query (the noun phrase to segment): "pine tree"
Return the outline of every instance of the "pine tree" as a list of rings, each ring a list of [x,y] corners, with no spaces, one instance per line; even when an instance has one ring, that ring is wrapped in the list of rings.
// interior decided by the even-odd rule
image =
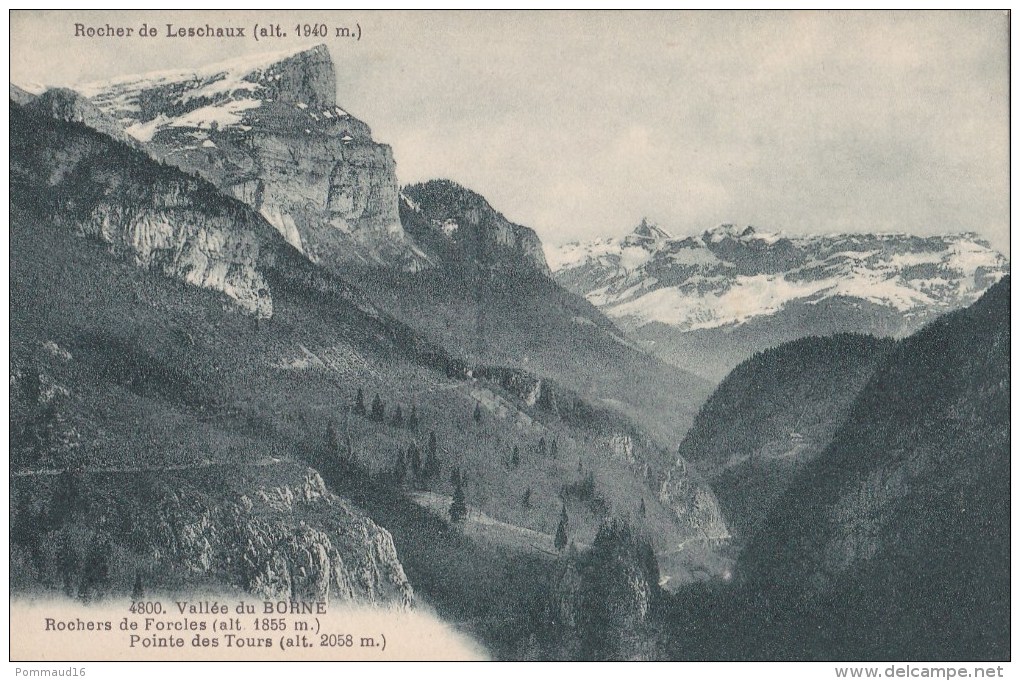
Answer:
[[[523,509],[528,510],[531,508],[531,501],[532,489],[529,487],[525,492],[522,498],[521,504]]]
[[[373,400],[371,408],[371,420],[381,423],[385,421],[385,405],[377,392]]]
[[[109,559],[112,547],[109,541],[99,542],[94,540],[84,562],[81,579],[78,589],[78,598],[83,602],[88,603],[95,599],[100,598],[107,593],[110,583]]]
[[[521,462],[520,459],[519,447],[516,445],[514,445],[511,456],[511,465],[514,470],[519,467]]]
[[[559,522],[556,532],[554,541],[554,545],[557,551],[562,551],[568,544],[568,537],[567,533],[568,519],[567,513],[564,505],[563,505]]]
[[[396,427],[403,427],[404,421],[402,409],[401,405],[398,404],[396,407],[393,418],[393,425]]]
[[[547,452],[547,446],[544,437],[539,439],[538,447],[538,451],[540,456],[544,457]]]
[[[551,444],[550,449],[550,456],[555,459],[558,454],[558,443],[557,439],[554,439]]]
[[[136,577],[132,591],[131,596],[132,600],[139,600],[145,597],[145,593],[142,581],[141,574],[138,572],[136,572]]]
[[[456,481],[453,499],[449,511],[451,521],[455,523],[460,523],[467,517],[467,511],[466,500],[460,478],[458,474]]]
[[[646,516],[646,507],[644,498],[642,498],[640,503],[639,510],[639,514],[641,518],[645,518]]]
[[[79,515],[86,511],[89,505],[88,498],[82,491],[82,476],[65,470],[57,476],[55,483],[55,489],[43,518],[47,528],[54,529],[59,527],[68,519]]]
[[[349,432],[344,438],[336,424],[331,418],[327,426],[326,433],[326,440],[329,453],[333,456],[336,462],[344,466],[352,466],[355,462],[353,442]]]
[[[355,451],[351,434],[348,432],[345,443],[345,450],[343,454],[343,461],[348,464],[353,465],[356,461]]]
[[[77,570],[81,564],[81,560],[67,540],[60,544],[56,557],[58,571],[62,580],[64,592],[68,597],[74,597],[75,593],[75,579]]]
[[[545,411],[555,411],[555,402],[552,390],[544,381],[541,385],[537,403],[539,408]]]
[[[407,477],[407,461],[405,453],[398,450],[393,470],[393,475],[394,481],[397,486],[403,485]]]
[[[364,399],[363,389],[359,386],[353,407],[353,410],[356,415],[365,416],[367,412]]]
[[[410,414],[408,418],[408,428],[413,431],[417,431],[419,427],[419,420],[416,409],[416,405],[412,405]]]
[[[441,466],[438,455],[438,445],[436,435],[433,430],[429,436],[424,459],[424,471],[426,479],[431,480],[438,476],[441,470]]]
[[[425,476],[425,471],[418,446],[412,443],[409,448],[408,452],[412,470],[416,480],[422,480]]]
[[[473,417],[476,422],[481,422],[483,416],[481,407],[480,403],[476,403],[476,406],[474,410]]]
[[[330,420],[327,425],[326,432],[326,440],[330,453],[336,456],[340,456],[342,449],[342,444],[341,437],[334,422]]]

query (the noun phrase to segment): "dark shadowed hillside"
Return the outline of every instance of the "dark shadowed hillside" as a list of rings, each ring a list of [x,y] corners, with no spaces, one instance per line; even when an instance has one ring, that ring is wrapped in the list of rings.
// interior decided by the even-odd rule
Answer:
[[[855,399],[879,363],[895,345],[893,340],[846,334],[829,337],[808,337],[756,354],[731,372],[702,408],[692,428],[679,447],[679,454],[705,475],[719,499],[732,530],[744,541],[751,537],[773,505],[797,474],[823,451],[846,418]]]
[[[693,659],[1004,660],[1010,656],[1010,435],[1009,402],[1010,282],[1007,276],[969,308],[946,315],[896,345],[863,388],[830,445],[798,475],[738,562],[738,584],[732,588],[687,590],[674,601],[667,647]]]
[[[806,593],[832,605],[834,621],[842,616],[851,643],[869,657],[1005,659],[1009,653],[1010,436],[1009,403],[1010,284],[1008,276],[969,308],[941,318],[900,344],[865,387],[833,443],[805,472],[780,503],[761,538],[748,551],[741,570],[749,580]]]

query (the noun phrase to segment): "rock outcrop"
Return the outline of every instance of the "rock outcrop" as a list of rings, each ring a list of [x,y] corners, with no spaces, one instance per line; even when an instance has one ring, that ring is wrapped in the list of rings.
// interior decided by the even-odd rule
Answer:
[[[266,264],[256,232],[237,228],[237,220],[204,214],[181,200],[187,191],[187,186],[171,185],[160,199],[160,205],[131,210],[115,204],[104,203],[98,205],[77,224],[80,234],[102,240],[115,252],[126,256],[140,266],[160,271],[167,276],[180,279],[189,284],[222,292],[244,309],[260,318],[272,317],[273,305],[269,287],[260,269]]]
[[[319,263],[332,267],[354,263],[418,269],[425,261],[401,228],[397,205],[398,191],[392,149],[373,141],[369,127],[336,104],[336,73],[328,50],[322,45],[301,52],[267,55],[216,64],[192,71],[154,73],[85,85],[78,88],[160,160],[201,176],[260,212],[291,244]]]
[[[431,259],[448,267],[459,268],[470,266],[500,269],[507,268],[550,274],[540,240],[532,229],[510,222],[481,196],[449,180],[431,180],[427,182],[404,187],[401,194],[401,218],[405,228]]]
[[[62,587],[71,595],[85,598],[128,593],[135,581],[156,592],[183,584],[235,590],[264,598],[412,606],[414,597],[389,533],[347,502],[328,491],[317,472],[294,464],[269,462],[254,466],[199,466],[192,470],[117,472],[24,476],[13,482],[12,527],[39,521],[40,512],[45,519],[46,533],[29,535],[37,546],[16,543],[14,554],[25,561],[22,576],[44,586]],[[109,546],[99,573],[59,557],[73,554],[85,559],[87,548],[79,543],[87,536],[87,544]]]
[[[152,161],[142,153],[72,122],[11,105],[12,148],[11,153],[12,179],[20,191],[37,193],[55,222],[80,235],[107,243],[110,250],[138,265],[203,288],[221,292],[245,310],[259,317],[270,317],[274,309],[264,270],[272,263],[275,249],[283,243],[263,219],[239,202],[224,197],[208,183]],[[45,94],[38,101],[62,102],[61,97],[44,101]]]
[[[672,511],[678,524],[697,540],[705,541],[712,545],[720,545],[729,541],[731,536],[722,512],[715,496],[709,487],[694,477],[683,459],[678,459],[673,467],[668,469],[660,487],[658,496],[660,503]]]
[[[657,567],[650,545],[625,524],[613,521],[601,527],[590,550],[580,553],[572,547],[556,566],[549,593],[538,616],[530,625],[536,635],[529,641],[521,656],[536,659],[629,660],[646,660],[655,658],[654,612],[662,598]]]

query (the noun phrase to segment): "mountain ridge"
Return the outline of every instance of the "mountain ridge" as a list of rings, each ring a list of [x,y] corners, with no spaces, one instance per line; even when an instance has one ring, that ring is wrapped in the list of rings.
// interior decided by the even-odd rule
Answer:
[[[801,336],[861,331],[883,336],[906,336],[939,314],[969,304],[1009,270],[1007,259],[974,234],[921,237],[902,233],[793,236],[733,225],[723,225],[696,236],[649,239],[639,234],[545,249],[557,282],[588,299],[655,354],[683,368],[719,379],[742,359],[758,351]]]
[[[432,260],[454,266],[470,261],[483,266],[509,268],[520,266],[531,268],[547,276],[551,275],[539,238],[533,229],[511,222],[492,207],[484,197],[450,180],[440,179],[405,186],[401,191],[400,214],[404,228],[426,252],[434,253]]]

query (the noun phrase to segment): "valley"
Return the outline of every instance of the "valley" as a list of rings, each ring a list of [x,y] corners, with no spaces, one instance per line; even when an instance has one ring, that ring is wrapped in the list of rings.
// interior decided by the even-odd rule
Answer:
[[[323,46],[41,91],[11,85],[10,356],[11,592],[31,597],[59,596],[95,607],[127,595],[217,593],[327,601],[349,607],[433,612],[501,660],[1008,658],[1009,432],[1009,263],[977,235],[835,234],[796,237],[728,225],[678,239],[646,219],[628,236],[552,247],[471,189],[449,178],[399,185],[394,151],[338,101],[334,56]]]

